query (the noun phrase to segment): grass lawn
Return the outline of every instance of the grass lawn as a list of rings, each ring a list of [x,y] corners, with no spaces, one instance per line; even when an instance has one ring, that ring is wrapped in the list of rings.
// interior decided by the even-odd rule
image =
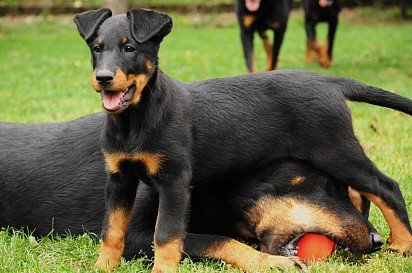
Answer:
[[[14,122],[41,122],[71,120],[100,110],[100,98],[92,90],[90,83],[91,69],[89,51],[82,39],[78,36],[75,26],[68,18],[31,19],[27,20],[0,18],[0,120]],[[321,69],[317,64],[304,65],[305,37],[301,13],[294,13],[289,25],[280,58],[280,69],[305,69],[354,79],[387,89],[402,95],[412,98],[412,24],[378,20],[374,18],[362,20],[351,12],[342,18],[337,34],[334,64],[330,70]],[[171,76],[184,81],[196,80],[244,73],[245,69],[238,32],[233,15],[210,16],[175,17],[175,29],[164,41],[160,54],[160,66]],[[355,131],[367,153],[381,170],[399,182],[405,197],[409,214],[412,214],[412,118],[406,115],[374,106],[352,103]],[[32,237],[20,232],[11,233],[4,230],[0,232],[0,272],[93,272],[92,266],[98,255],[98,245],[91,234],[77,237],[69,236],[63,239],[50,236],[37,241]],[[359,258],[339,250],[329,260],[311,266],[311,272],[412,272],[412,258],[381,252]],[[200,263],[194,263],[185,258],[180,267],[180,272],[241,272],[218,261],[206,260]],[[122,262],[115,272],[141,272],[150,269],[150,261],[142,259],[128,263]],[[384,237],[388,237],[388,227],[377,209],[373,208],[370,220]],[[259,68],[264,66],[263,47],[257,39],[257,52]],[[320,36],[323,40],[326,27],[322,27]],[[373,13],[380,18],[386,17]]]

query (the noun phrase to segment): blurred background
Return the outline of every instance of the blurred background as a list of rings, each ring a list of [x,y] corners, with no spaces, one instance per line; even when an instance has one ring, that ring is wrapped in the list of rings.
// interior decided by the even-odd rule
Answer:
[[[169,12],[173,11],[186,13],[191,12],[229,12],[234,10],[235,0],[0,0],[0,15],[41,14],[58,14],[75,13],[90,9],[98,8],[103,6],[111,8],[114,13],[123,13],[129,8],[137,6],[155,9]],[[343,0],[344,7],[357,7],[372,6],[381,8],[394,7],[398,7],[399,11],[399,16],[406,18],[412,14],[407,12],[412,4],[412,0]],[[299,7],[301,3],[297,0],[294,7]]]

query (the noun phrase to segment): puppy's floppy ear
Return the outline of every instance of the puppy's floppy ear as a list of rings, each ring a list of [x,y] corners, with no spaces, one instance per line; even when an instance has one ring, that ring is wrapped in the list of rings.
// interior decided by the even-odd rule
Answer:
[[[110,9],[103,8],[101,9],[88,11],[78,14],[74,17],[74,21],[76,24],[79,32],[83,39],[87,42],[91,39],[97,30],[97,29],[107,18],[111,17],[112,13]]]
[[[131,32],[134,39],[139,43],[143,43],[149,40],[154,37],[158,38],[158,42],[161,42],[164,37],[171,32],[172,28],[172,20],[167,14],[147,9],[133,9],[128,12],[127,15],[131,23]]]

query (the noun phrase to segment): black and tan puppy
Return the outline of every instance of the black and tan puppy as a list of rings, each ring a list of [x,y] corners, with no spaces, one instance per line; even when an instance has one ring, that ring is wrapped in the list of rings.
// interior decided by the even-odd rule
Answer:
[[[174,271],[181,258],[185,239],[191,235],[186,233],[186,224],[190,198],[190,188],[210,183],[215,177],[247,169],[254,169],[284,158],[300,159],[360,192],[379,207],[389,224],[391,231],[391,249],[403,253],[412,253],[412,240],[411,229],[404,200],[396,182],[379,171],[367,157],[353,132],[350,113],[345,100],[366,102],[391,108],[412,114],[412,101],[387,91],[346,79],[324,76],[302,71],[283,71],[209,80],[191,83],[182,83],[168,77],[158,67],[158,52],[161,40],[172,30],[172,20],[166,14],[144,9],[135,9],[125,14],[112,17],[109,9],[101,9],[80,14],[75,17],[78,30],[90,47],[94,72],[92,79],[94,89],[102,95],[103,107],[107,113],[107,119],[102,129],[102,146],[108,173],[106,189],[106,209],[102,234],[103,240],[97,266],[104,269],[116,267],[123,252],[125,234],[132,215],[138,181],[135,176],[156,189],[159,195],[159,203],[154,236],[154,272]]]
[[[317,54],[318,61],[322,67],[328,68],[331,62],[335,36],[338,23],[338,15],[341,9],[342,4],[342,0],[302,0],[302,3],[305,15],[305,28],[307,36],[307,43],[306,62],[313,62],[313,53]],[[325,47],[321,46],[317,41],[316,36],[316,25],[320,22],[326,22],[328,25],[328,33]]]
[[[303,162],[296,160],[287,160],[280,162],[273,162],[269,165],[236,173],[229,173],[213,179],[210,183],[196,186],[191,189],[190,215],[187,228],[188,232],[183,250],[191,257],[211,257],[223,260],[247,271],[264,270],[274,267],[284,268],[293,265],[290,259],[263,254],[231,238],[238,238],[260,245],[261,250],[270,254],[294,255],[296,238],[307,232],[321,233],[333,239],[340,245],[356,253],[368,253],[378,249],[382,243],[380,236],[351,203],[351,198],[358,209],[367,212],[368,207],[363,207],[356,194],[348,194],[347,186]],[[99,136],[106,117],[102,114],[96,114],[75,121],[45,124],[18,124],[0,123],[0,174],[0,227],[29,227],[37,236],[48,235],[51,230],[62,235],[67,231],[74,235],[80,234],[85,230],[99,234],[104,212],[104,185],[105,173],[103,155],[100,151]],[[143,254],[153,257],[152,245],[159,201],[157,189],[140,182],[138,189],[132,219],[126,232],[124,257],[128,260]]]
[[[254,56],[254,45],[253,41],[255,32],[262,38],[267,57],[265,70],[268,71],[276,69],[278,57],[286,29],[289,15],[293,2],[290,0],[278,0],[274,1],[270,0],[236,0],[236,12],[240,29],[242,43],[248,72],[254,72],[256,68]],[[274,39],[273,44],[270,42],[267,33],[268,29],[274,31]]]

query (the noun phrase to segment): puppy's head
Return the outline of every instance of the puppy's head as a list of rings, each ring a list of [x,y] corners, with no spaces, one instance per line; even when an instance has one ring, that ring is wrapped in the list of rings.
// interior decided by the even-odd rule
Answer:
[[[101,94],[103,107],[108,113],[120,113],[131,105],[138,105],[143,90],[149,82],[150,78],[157,69],[159,45],[162,40],[172,30],[172,19],[166,14],[151,10],[143,9],[134,9],[125,14],[113,16],[108,8],[84,12],[75,16],[74,20],[80,34],[89,46],[91,51],[93,68],[92,83],[94,89]]]
[[[262,250],[271,254],[286,255],[294,255],[298,241],[305,233],[315,233],[325,235],[343,248],[357,254],[370,253],[379,250],[382,244],[382,238],[368,221],[358,210],[348,192],[348,187],[333,178],[306,164],[286,163],[274,172],[266,174],[262,179],[267,181],[265,187],[257,186],[260,182],[256,180],[255,188],[261,187],[265,190],[260,193],[253,193],[255,200],[246,212],[245,226],[241,226],[240,230],[246,236],[258,239]]]

